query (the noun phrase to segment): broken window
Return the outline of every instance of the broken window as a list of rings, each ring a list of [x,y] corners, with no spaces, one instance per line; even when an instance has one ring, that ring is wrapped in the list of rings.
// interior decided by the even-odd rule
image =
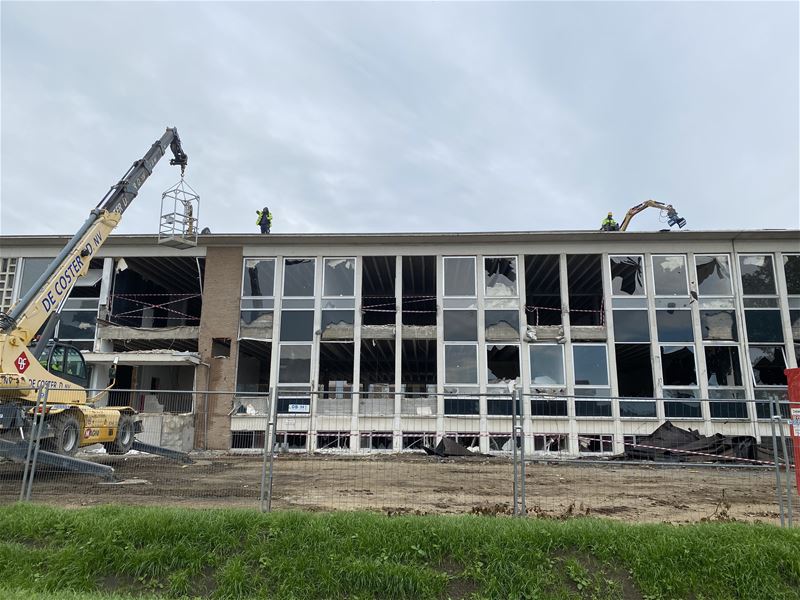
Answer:
[[[246,338],[268,340],[272,339],[273,331],[273,313],[274,301],[272,298],[266,299],[257,298],[247,299],[242,298],[241,302],[239,338]]]
[[[783,254],[784,268],[784,272],[786,281],[787,291],[788,295],[800,295],[800,254]]]
[[[350,449],[350,431],[322,431],[317,433],[316,444],[317,450],[325,450]]]
[[[231,449],[263,449],[265,440],[265,431],[251,431],[231,431]]]
[[[750,345],[748,349],[749,358],[753,373],[755,386],[787,386],[787,380],[783,370],[787,367],[784,355],[784,350],[782,346],[754,346]]]
[[[645,295],[644,273],[643,260],[643,256],[609,256],[610,264],[612,291],[613,296],[641,296]]]
[[[275,259],[245,259],[244,264],[244,268],[242,294],[243,297],[272,297],[274,293]]]
[[[444,329],[444,341],[477,341],[478,337],[477,324],[477,311],[465,310],[446,310],[443,315]]]
[[[768,419],[774,416],[780,415],[785,419],[789,419],[790,409],[787,389],[756,389],[754,392],[755,399],[761,401],[755,403],[755,408],[757,419]],[[766,439],[770,439],[765,436]]]
[[[617,378],[620,397],[638,397],[653,398],[653,376],[649,344],[615,344]]]
[[[773,267],[773,262],[772,255],[739,255],[740,269],[741,273],[742,285],[744,295],[776,295],[776,288]]]
[[[502,340],[519,339],[519,312],[516,310],[485,310],[485,338],[488,340]]]
[[[311,360],[311,344],[305,345],[281,345],[280,349],[279,372],[278,382],[282,384],[302,384],[309,385],[311,378],[310,370]]]
[[[525,259],[525,274],[526,312],[528,325],[535,326],[558,325],[562,324],[561,311],[559,255],[527,255]]]
[[[478,384],[477,358],[477,344],[445,344],[445,384]]]
[[[686,257],[683,255],[671,255],[667,256],[652,256],[653,267],[655,294],[665,296],[688,296],[688,288],[686,266]]]
[[[485,284],[485,293],[486,297],[517,297],[517,278],[516,257],[484,257]]]
[[[283,292],[284,297],[313,297],[315,287],[314,283],[315,277],[315,259],[311,258],[304,258],[292,259],[286,258],[284,261],[284,269]]]
[[[569,297],[570,325],[575,326],[596,326],[604,324],[604,319],[602,273],[602,263],[600,255],[567,255],[567,273]]]
[[[355,258],[327,258],[324,260],[323,287],[323,297],[350,297],[354,296],[355,262]]]
[[[407,450],[422,450],[423,446],[432,447],[436,446],[436,436],[434,432],[403,432],[402,437],[402,449]]]
[[[661,345],[661,360],[664,386],[697,386],[697,379],[694,352],[694,348],[689,346],[665,346]]]
[[[476,294],[475,277],[475,257],[446,257],[443,259],[444,269],[444,296],[451,296],[474,297]]]
[[[335,339],[344,340],[352,340],[354,337],[354,310],[321,310],[321,339],[326,340],[331,340]]]
[[[289,451],[294,450],[306,450],[308,437],[307,433],[303,432],[297,432],[290,431],[286,432],[277,432],[276,437],[276,446],[280,449]]]
[[[534,451],[541,452],[568,452],[568,436],[565,434],[551,433],[553,434],[534,434],[533,438],[534,444]]]
[[[404,256],[402,260],[402,321],[403,325],[426,326],[435,326],[437,310],[436,297],[436,261],[434,256]],[[431,331],[431,337],[435,339],[435,331]]]
[[[231,342],[231,338],[212,338],[211,353],[213,358],[226,358],[230,357]]]
[[[244,339],[238,342],[238,352],[236,386],[236,391],[241,394],[252,393],[265,394],[269,392],[271,355],[271,343]]]
[[[690,342],[694,340],[692,325],[691,310],[677,310],[661,309],[656,311],[656,322],[657,326],[658,340],[662,342]]]
[[[702,333],[703,340],[728,341],[738,341],[735,311],[731,310],[700,310],[700,322]]]
[[[783,342],[784,337],[783,332],[780,311],[776,310],[752,309],[745,309],[745,319],[748,341],[751,342]]]
[[[366,326],[395,325],[396,319],[396,291],[395,287],[396,275],[396,258],[392,256],[368,256],[362,258],[362,324]]]
[[[349,399],[352,390],[354,359],[354,349],[352,343],[332,342],[322,342],[319,346],[319,376],[318,381],[319,389],[326,392],[325,397],[330,398]],[[352,411],[347,410],[347,415]]]
[[[489,452],[511,452],[513,449],[513,441],[512,436],[500,434],[489,434]]]
[[[709,388],[709,395],[710,415],[712,419],[748,419],[747,403],[745,400],[745,391],[741,388]]]
[[[360,448],[363,450],[393,450],[393,437],[392,432],[374,431],[375,432],[361,433],[360,438]]]
[[[311,341],[313,338],[313,329],[314,311],[283,310],[281,313],[280,336],[280,341]]]
[[[509,382],[514,382],[520,377],[519,352],[519,347],[515,345],[487,345],[487,383],[491,385],[496,384],[503,384]]]
[[[580,434],[578,438],[579,453],[608,453],[613,451],[613,436],[609,434]]]
[[[538,387],[565,386],[563,351],[563,346],[556,344],[531,344],[529,347],[529,353],[531,373],[531,385]]]
[[[85,340],[94,341],[97,321],[98,298],[69,298],[65,301],[58,327],[58,340],[70,342]],[[91,350],[92,346],[85,349]]]
[[[732,295],[729,259],[727,255],[695,255],[695,262],[697,277],[698,292],[700,296],[730,296]]]
[[[739,351],[737,346],[706,346],[705,349],[706,368],[709,387],[739,387],[743,385],[739,356]]]
[[[618,310],[613,310],[615,342],[649,342],[650,338],[648,314],[646,310]]]
[[[688,401],[683,399],[692,399],[698,397],[698,390],[689,388],[685,389],[674,388],[664,390],[664,405],[666,418],[702,419],[702,413],[700,401]]]

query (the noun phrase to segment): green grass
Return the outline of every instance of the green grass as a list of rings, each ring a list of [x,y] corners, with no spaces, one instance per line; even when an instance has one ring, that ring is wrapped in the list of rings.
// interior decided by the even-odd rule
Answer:
[[[660,525],[631,525],[599,519],[582,518],[563,521],[482,517],[388,516],[348,513],[328,514],[276,513],[265,515],[250,511],[157,509],[114,506],[75,510],[21,504],[0,508],[0,597],[12,599],[119,600],[131,598],[409,598],[522,598],[767,599],[800,599],[800,530],[782,530],[772,526],[735,523],[710,523],[682,526]]]

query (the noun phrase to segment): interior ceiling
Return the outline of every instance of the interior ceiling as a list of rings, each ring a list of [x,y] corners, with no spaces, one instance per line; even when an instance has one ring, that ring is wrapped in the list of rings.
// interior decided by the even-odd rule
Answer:
[[[362,296],[374,296],[381,295],[394,297],[395,293],[395,256],[383,256],[377,257],[371,256],[363,257],[362,264]]]
[[[377,339],[375,340],[362,340],[361,349],[361,362],[362,366],[367,363],[390,363],[394,366],[395,357],[394,340],[383,340]]]
[[[320,356],[320,370],[322,371],[331,363],[346,363],[350,365],[351,370],[354,363],[354,343],[328,342],[321,342],[319,354]]]
[[[146,279],[160,286],[170,293],[199,293],[201,288],[200,279],[201,275],[198,271],[198,261],[193,257],[124,257],[125,262],[130,270],[134,271]],[[205,259],[200,257],[199,261],[201,272],[204,268]]]
[[[527,294],[531,295],[537,292],[542,293],[560,293],[559,274],[559,257],[556,255],[529,255],[525,257],[525,267],[526,289]]]
[[[259,358],[269,360],[271,353],[271,343],[247,339],[240,339],[238,342],[239,352],[243,352]]]
[[[435,296],[436,292],[436,280],[435,257],[431,256],[406,256],[402,258],[403,296]]]
[[[602,280],[601,259],[600,255],[567,255],[567,261],[568,281],[569,291],[572,293],[597,293],[602,294]]]

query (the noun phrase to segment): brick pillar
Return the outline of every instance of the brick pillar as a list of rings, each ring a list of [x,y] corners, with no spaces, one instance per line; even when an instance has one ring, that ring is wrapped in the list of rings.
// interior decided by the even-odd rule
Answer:
[[[236,374],[235,369],[238,350],[238,334],[242,263],[242,247],[208,247],[205,264],[202,314],[200,323],[198,344],[202,362],[210,366],[201,370],[202,374],[198,383],[198,389],[230,393],[224,394],[208,393],[208,416],[205,415],[205,400],[203,396],[198,397],[198,405],[201,409],[196,416],[196,447],[223,450],[230,450],[230,412],[232,408]],[[213,338],[231,338],[230,357],[222,358],[212,356],[212,342]]]

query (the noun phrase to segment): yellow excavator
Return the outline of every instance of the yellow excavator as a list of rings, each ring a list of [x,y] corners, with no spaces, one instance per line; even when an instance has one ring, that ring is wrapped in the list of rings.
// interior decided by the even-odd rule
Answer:
[[[130,205],[158,162],[169,148],[174,155],[169,164],[180,166],[182,179],[188,161],[176,129],[168,127],[162,137],[154,143],[142,159],[135,161],[119,182],[110,189],[80,228],[24,296],[7,313],[0,313],[0,439],[12,441],[32,434],[33,415],[39,389],[47,388],[42,444],[45,450],[64,455],[73,455],[79,447],[102,443],[109,453],[123,454],[130,450],[136,434],[142,430],[132,407],[94,408],[93,403],[113,385],[115,367],[111,371],[111,386],[93,398],[87,396],[88,379],[84,357],[75,347],[49,339],[60,309],[78,279],[87,273],[92,258],[118,225],[124,212]],[[44,325],[41,339],[34,347],[30,345]]]
[[[677,225],[680,230],[686,225],[686,219],[679,216],[676,210],[672,205],[649,199],[630,208],[626,214],[621,224],[617,228],[609,224],[614,222],[612,218],[609,222],[612,213],[608,214],[609,219],[604,220],[602,230],[607,231],[626,231],[632,219],[638,214],[648,208],[656,208],[662,211],[666,212],[667,222],[670,227]]]

